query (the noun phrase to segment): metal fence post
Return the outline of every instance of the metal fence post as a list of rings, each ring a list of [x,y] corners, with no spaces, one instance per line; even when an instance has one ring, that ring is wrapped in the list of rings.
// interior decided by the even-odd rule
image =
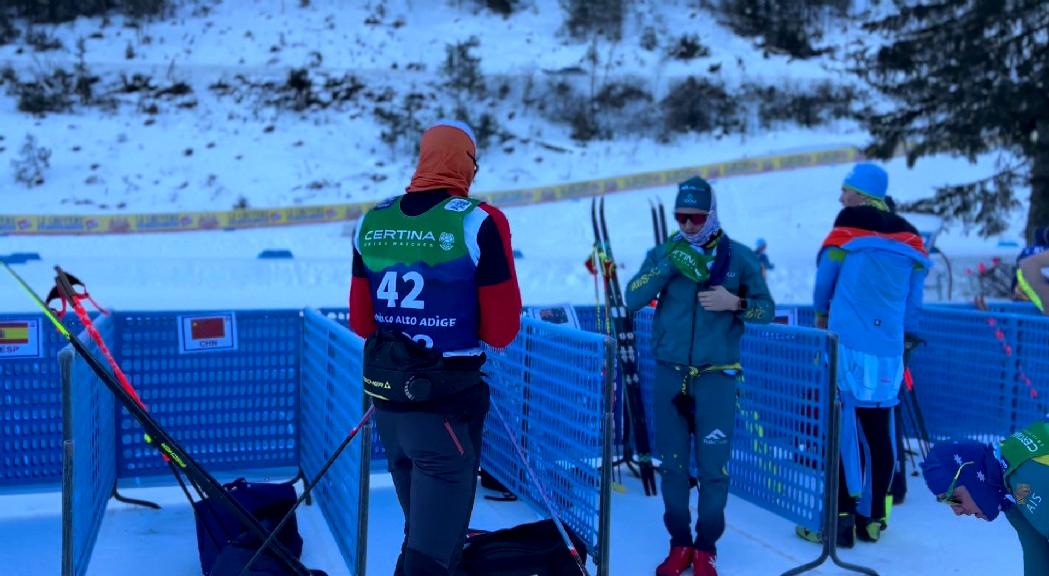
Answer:
[[[872,569],[842,561],[837,554],[836,541],[838,522],[838,501],[840,454],[840,407],[837,397],[838,335],[828,332],[827,342],[829,350],[827,350],[829,379],[825,395],[827,400],[825,404],[826,424],[823,518],[821,534],[822,548],[820,556],[814,561],[785,572],[782,576],[792,576],[810,571],[821,565],[829,558],[837,565],[845,569],[873,576],[880,576]]]
[[[359,486],[358,517],[358,538],[356,571],[355,576],[365,576],[366,568],[369,515],[370,470],[372,435],[374,424],[374,417],[369,419],[362,431]],[[362,414],[367,411],[370,399],[367,394],[362,394]]]
[[[67,347],[62,349],[57,356],[60,367],[62,410],[63,459],[62,464],[62,531],[61,556],[62,576],[73,576],[74,553],[73,544],[74,539],[73,524],[73,475],[74,447],[72,421],[72,406],[70,382],[74,357],[72,349]]]
[[[599,550],[594,553],[599,576],[608,576],[610,572],[611,503],[614,427],[614,392],[617,345],[615,340],[606,336],[603,343],[605,348],[602,394],[604,400],[602,432],[602,450],[599,525]]]

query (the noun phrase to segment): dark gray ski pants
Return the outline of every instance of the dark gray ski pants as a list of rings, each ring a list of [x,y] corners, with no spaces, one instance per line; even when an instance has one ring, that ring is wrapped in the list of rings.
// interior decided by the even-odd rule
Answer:
[[[439,413],[377,411],[375,415],[379,433],[385,448],[398,499],[405,516],[405,539],[397,565],[395,576],[441,576],[456,575],[474,502],[481,448],[483,427],[488,402],[482,412],[459,416],[447,416]]]
[[[655,456],[660,459],[661,486],[665,509],[664,522],[671,538],[670,546],[692,546],[705,551],[716,552],[716,543],[725,530],[724,508],[727,502],[729,483],[728,468],[736,409],[736,377],[719,372],[704,373],[688,380],[687,387],[695,402],[696,436],[690,437],[686,420],[672,403],[672,399],[680,390],[687,371],[686,366],[677,371],[673,365],[658,362],[654,393],[655,439]],[[689,467],[693,453],[698,464],[699,500],[695,539],[693,539],[689,506]]]

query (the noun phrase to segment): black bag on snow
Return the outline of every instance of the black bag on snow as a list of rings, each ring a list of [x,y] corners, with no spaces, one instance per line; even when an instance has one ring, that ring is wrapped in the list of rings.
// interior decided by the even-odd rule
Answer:
[[[198,549],[203,576],[236,576],[245,562],[263,541],[250,535],[225,505],[206,498],[193,503],[196,525]],[[266,530],[273,530],[298,499],[293,484],[251,483],[241,478],[223,485],[223,489],[259,521]],[[276,539],[296,559],[300,558],[303,546],[303,542],[298,530],[297,519],[293,517],[285,525]],[[265,554],[253,565],[251,574],[261,576],[282,575],[289,571],[271,555]],[[238,555],[238,548],[250,548],[246,556],[233,572],[221,572],[220,557],[225,556],[221,565],[230,566],[230,560]],[[280,572],[265,572],[267,566],[275,566]]]
[[[551,519],[486,533],[472,533],[468,536],[461,563],[462,568],[468,576],[579,576],[579,569]],[[584,562],[587,556],[586,546],[570,529],[565,528]]]
[[[239,537],[222,548],[215,560],[210,576],[239,576],[243,568],[254,555],[256,551],[262,543],[261,539],[251,537],[245,532]],[[271,552],[267,549],[252,565],[246,575],[251,576],[294,576],[293,572]],[[309,570],[310,576],[328,576],[321,570]],[[262,522],[263,526],[270,530],[276,526],[276,522]]]

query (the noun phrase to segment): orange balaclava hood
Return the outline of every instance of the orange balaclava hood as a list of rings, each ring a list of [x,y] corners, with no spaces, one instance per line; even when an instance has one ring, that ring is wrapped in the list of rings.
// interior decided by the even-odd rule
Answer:
[[[418,163],[407,192],[441,189],[446,189],[452,194],[458,196],[467,196],[476,171],[476,138],[468,125],[462,122],[451,120],[440,120],[423,134]]]

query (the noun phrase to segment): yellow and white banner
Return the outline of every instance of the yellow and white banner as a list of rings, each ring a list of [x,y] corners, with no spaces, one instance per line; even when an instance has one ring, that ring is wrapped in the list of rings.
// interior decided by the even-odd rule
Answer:
[[[354,220],[373,206],[375,202],[229,211],[112,215],[0,215],[0,235],[71,235],[128,234],[214,230],[227,230],[327,223]],[[676,169],[649,172],[539,187],[477,194],[476,197],[500,207],[531,205],[555,201],[672,185],[696,175],[711,179],[776,172],[801,168],[849,163],[862,159],[862,153],[854,146],[813,151],[771,155]]]

